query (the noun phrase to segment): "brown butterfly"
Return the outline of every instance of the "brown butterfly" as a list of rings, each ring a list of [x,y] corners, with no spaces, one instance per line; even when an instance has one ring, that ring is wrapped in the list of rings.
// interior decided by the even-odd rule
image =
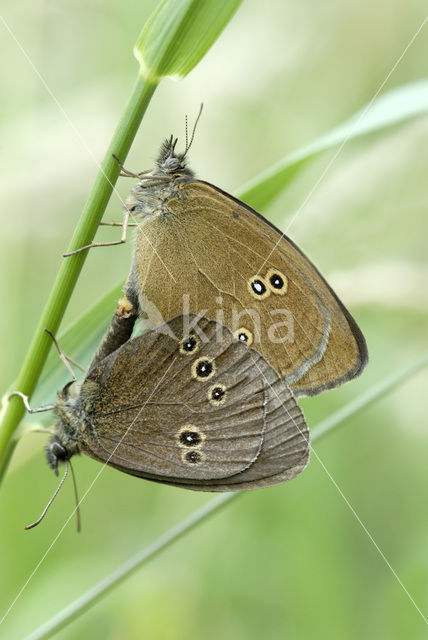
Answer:
[[[132,267],[124,291],[129,300],[143,318],[148,314],[153,325],[153,308],[160,323],[190,311],[220,322],[230,328],[236,337],[260,352],[297,395],[313,395],[334,387],[360,374],[367,362],[368,356],[365,340],[356,322],[313,264],[289,238],[253,209],[210,183],[196,179],[186,162],[187,148],[181,155],[175,151],[177,140],[171,136],[162,146],[155,168],[135,175],[124,170],[123,175],[132,175],[140,179],[126,200],[127,213],[138,221]]]
[[[47,447],[48,463],[57,472],[59,462],[68,462],[73,455],[80,452],[132,475],[190,489],[208,491],[233,491],[270,486],[293,478],[303,470],[309,461],[309,433],[304,417],[289,388],[277,373],[257,351],[236,339],[228,328],[213,321],[193,315],[177,317],[158,329],[129,340],[136,315],[115,316],[83,382],[70,382],[58,395],[57,404],[52,407],[57,417],[54,435]],[[118,346],[118,335],[124,344]]]

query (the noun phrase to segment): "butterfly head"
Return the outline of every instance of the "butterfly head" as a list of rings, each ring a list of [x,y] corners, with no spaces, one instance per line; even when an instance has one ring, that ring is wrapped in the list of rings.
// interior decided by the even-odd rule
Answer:
[[[176,153],[175,148],[178,141],[171,136],[163,142],[155,167],[151,170],[142,172],[139,176],[139,181],[133,188],[130,194],[125,201],[125,207],[135,220],[160,215],[165,212],[165,202],[179,194],[181,184],[194,181],[194,174],[186,165],[186,155],[188,148],[182,153]]]
[[[59,434],[54,434],[46,447],[46,455],[49,466],[55,471],[56,475],[58,475],[58,466],[60,462],[64,462],[68,460],[72,457],[73,453],[65,447],[62,443],[61,438]]]
[[[46,447],[46,455],[48,464],[55,472],[58,476],[58,466],[60,462],[64,462],[68,460],[80,450],[76,437],[79,431],[79,426],[81,422],[81,417],[79,409],[80,385],[70,381],[62,390],[58,395],[55,411],[57,419],[55,427],[55,432]]]
[[[193,173],[187,166],[186,159],[187,149],[182,153],[177,153],[175,149],[179,138],[175,138],[175,140],[172,135],[163,142],[156,163],[158,171],[164,175],[171,176],[171,178],[180,177],[193,177]]]
[[[174,177],[193,178],[194,174],[188,168],[186,164],[186,157],[188,152],[192,145],[194,139],[196,128],[202,112],[203,106],[201,103],[199,113],[194,124],[190,139],[188,138],[187,115],[186,118],[186,143],[184,152],[178,154],[175,150],[178,141],[179,140],[172,135],[163,142],[157,161],[157,167],[162,174],[174,176]]]

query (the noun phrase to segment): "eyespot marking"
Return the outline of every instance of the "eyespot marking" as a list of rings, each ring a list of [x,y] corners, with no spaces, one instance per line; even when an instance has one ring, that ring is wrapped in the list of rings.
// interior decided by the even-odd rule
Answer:
[[[186,449],[190,448],[195,449],[201,446],[205,439],[205,435],[200,429],[200,428],[193,424],[187,424],[182,426],[179,431],[176,435],[178,443],[180,447]]]
[[[204,457],[202,453],[199,451],[189,451],[185,453],[183,451],[182,460],[187,463],[194,465],[199,464],[203,461]]]
[[[192,365],[191,372],[193,377],[198,380],[207,380],[215,375],[216,369],[215,362],[205,357],[201,357],[194,361]]]
[[[243,342],[250,346],[253,342],[253,334],[248,329],[244,327],[240,327],[239,329],[234,332],[235,337],[241,342]]]
[[[226,400],[227,395],[226,388],[224,384],[219,383],[212,386],[208,391],[208,399],[211,404],[215,406],[219,406],[223,404]]]
[[[188,355],[194,353],[198,351],[200,346],[200,341],[199,337],[191,333],[187,338],[185,338],[180,342],[179,349],[180,353],[184,355]]]
[[[270,268],[267,272],[266,276],[266,280],[270,289],[274,294],[283,295],[287,292],[288,286],[288,280],[286,276],[279,270],[274,268]]]
[[[248,290],[252,297],[261,300],[269,296],[271,291],[263,277],[259,275],[254,275],[248,280],[247,285]]]

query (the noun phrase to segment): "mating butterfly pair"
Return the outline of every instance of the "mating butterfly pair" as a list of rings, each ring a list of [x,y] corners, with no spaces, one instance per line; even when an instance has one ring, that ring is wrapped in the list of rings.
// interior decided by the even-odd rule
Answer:
[[[58,396],[56,430],[48,449],[48,460],[53,469],[79,451],[129,474],[190,489],[214,491],[229,491],[269,486],[295,477],[309,462],[309,430],[295,398],[300,395],[312,395],[334,387],[360,374],[367,361],[367,347],[358,325],[317,270],[292,241],[251,208],[211,184],[197,180],[186,164],[186,152],[177,155],[172,137],[164,143],[154,170],[133,174],[139,180],[126,202],[128,215],[134,216],[137,226],[132,267],[124,291],[127,308],[119,308],[83,382],[68,384]],[[137,338],[130,337],[137,317],[144,317],[154,307],[164,322]],[[183,314],[183,299],[190,310]],[[280,311],[285,319],[277,323]],[[218,323],[219,303],[222,316]]]

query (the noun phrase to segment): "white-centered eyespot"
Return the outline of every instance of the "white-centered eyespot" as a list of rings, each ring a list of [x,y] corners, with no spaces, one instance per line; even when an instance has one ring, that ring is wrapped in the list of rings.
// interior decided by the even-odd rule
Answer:
[[[248,280],[247,285],[248,290],[252,297],[256,299],[261,300],[269,296],[271,291],[263,277],[259,275],[254,275]]]
[[[250,346],[253,342],[254,339],[251,331],[244,327],[240,327],[239,329],[234,332],[234,336],[241,342],[245,343]]]
[[[286,276],[279,270],[274,268],[270,268],[267,272],[266,277],[266,281],[272,293],[280,295],[285,295],[287,291],[288,287],[288,280]]]
[[[191,333],[187,338],[185,338],[180,342],[179,346],[179,350],[181,354],[186,355],[194,354],[199,350],[200,346],[200,341],[199,337]]]
[[[214,376],[216,371],[216,366],[214,361],[209,359],[205,357],[201,357],[194,361],[192,365],[191,372],[193,377],[198,380],[202,381],[207,380]]]
[[[205,457],[203,453],[202,452],[198,450],[195,451],[191,450],[193,451],[182,452],[182,461],[190,466],[191,465],[196,465],[200,464],[204,461]]]
[[[208,399],[210,403],[214,406],[218,406],[222,405],[226,400],[227,394],[226,385],[218,383],[209,388],[208,393]]]
[[[200,428],[193,424],[187,424],[182,426],[176,435],[179,446],[185,449],[195,449],[201,446],[205,439],[205,435]]]

